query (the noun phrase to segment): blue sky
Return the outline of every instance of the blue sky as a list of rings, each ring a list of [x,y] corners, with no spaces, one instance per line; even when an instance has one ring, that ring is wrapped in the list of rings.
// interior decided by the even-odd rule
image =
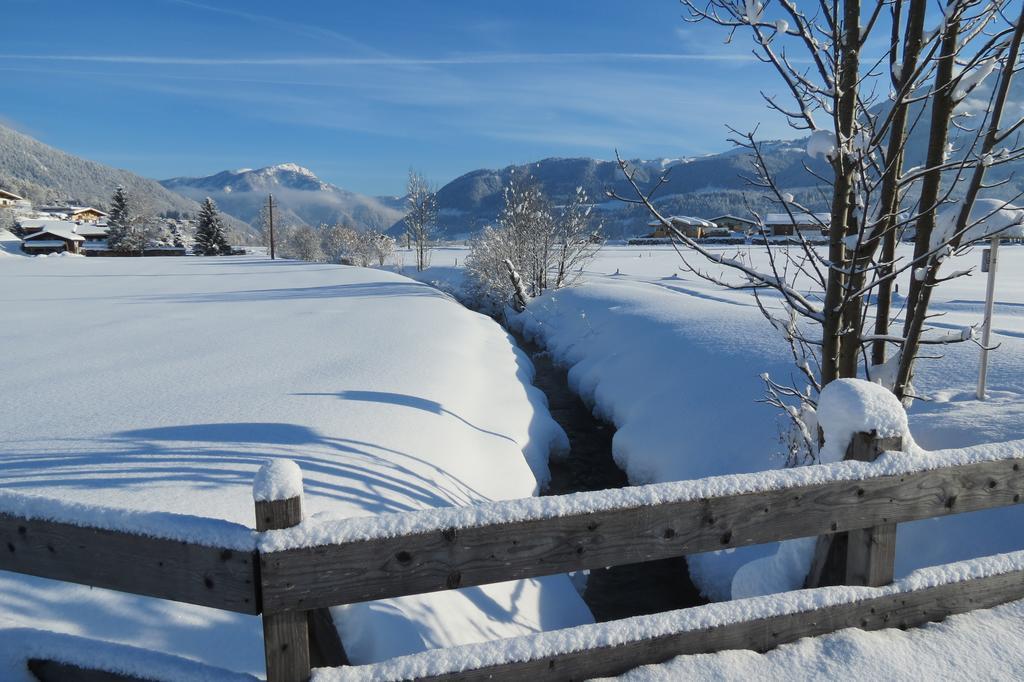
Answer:
[[[630,158],[676,157],[727,150],[725,123],[747,128],[760,121],[762,137],[792,136],[783,123],[766,112],[756,92],[776,84],[771,71],[749,59],[749,42],[725,45],[716,29],[685,24],[675,0],[364,1],[90,0],[4,0],[7,27],[0,49],[0,121],[67,151],[158,179],[294,161],[342,187],[372,194],[401,194],[409,167],[423,170],[437,185],[478,167],[497,167],[552,156],[612,157],[616,148]]]

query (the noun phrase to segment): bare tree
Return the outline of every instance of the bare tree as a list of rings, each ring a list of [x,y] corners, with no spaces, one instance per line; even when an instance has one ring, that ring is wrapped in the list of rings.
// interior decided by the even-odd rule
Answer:
[[[593,208],[583,187],[578,187],[565,206],[561,207],[555,222],[554,245],[554,289],[572,284],[581,274],[583,265],[594,256],[600,243],[601,225],[594,226],[591,215]]]
[[[435,239],[437,228],[437,203],[436,194],[431,188],[425,177],[410,169],[407,190],[407,212],[405,219],[407,242],[411,242],[416,254],[416,265],[418,272],[428,268],[430,252]]]
[[[1017,196],[1001,196],[997,208],[980,217],[973,210],[980,191],[998,194],[1001,183],[985,184],[985,174],[990,168],[1024,158],[1024,148],[1018,135],[1024,119],[1004,123],[1008,89],[1017,66],[1024,21],[1024,8],[1008,18],[1009,1],[946,0],[940,13],[930,16],[925,0],[846,0],[816,3],[808,12],[793,1],[682,0],[689,21],[723,26],[730,41],[739,33],[752,37],[754,55],[776,73],[786,98],[761,93],[769,109],[786,119],[791,128],[808,134],[807,153],[827,160],[831,174],[818,177],[830,190],[831,219],[820,226],[828,235],[827,253],[820,253],[797,232],[798,245],[783,250],[765,246],[766,267],[710,249],[678,231],[654,206],[651,198],[666,178],[649,188],[640,188],[633,168],[618,160],[634,191],[619,199],[644,206],[677,239],[685,268],[724,287],[751,289],[764,316],[786,339],[806,385],[780,385],[767,376],[768,402],[785,407],[799,429],[808,434],[801,417],[815,402],[814,394],[835,378],[864,376],[887,384],[903,401],[915,397],[911,379],[923,347],[974,339],[972,332],[937,333],[927,327],[929,300],[935,286],[969,272],[939,273],[943,262],[976,241],[1008,227],[1020,214],[1011,207]],[[749,182],[790,215],[810,213],[774,178],[755,133],[732,130],[734,142],[748,151],[754,169]],[[902,332],[894,333],[893,289],[895,278],[912,272]],[[898,256],[895,246],[905,232],[917,232],[912,257]],[[921,165],[908,167],[907,159],[921,156],[909,143],[923,137],[928,141]],[[888,48],[879,56],[864,45],[881,33]],[[760,292],[777,293],[782,306],[770,305]],[[955,218],[942,221],[945,205]],[[982,107],[962,106],[970,97]]]
[[[518,311],[524,308],[529,299],[541,295],[545,290],[569,285],[578,277],[580,268],[596,251],[596,230],[591,227],[591,207],[583,189],[577,190],[566,205],[560,208],[554,207],[536,182],[525,173],[514,173],[504,193],[505,203],[496,226],[488,227],[471,240],[465,266],[476,297],[496,307],[512,304]]]
[[[393,256],[396,246],[396,242],[394,238],[384,233],[371,231],[366,233],[369,252],[376,261],[379,267],[383,267],[389,258]]]

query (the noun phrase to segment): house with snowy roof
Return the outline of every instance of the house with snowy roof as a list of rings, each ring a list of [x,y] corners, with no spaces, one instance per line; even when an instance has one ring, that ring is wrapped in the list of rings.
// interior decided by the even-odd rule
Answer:
[[[9,207],[14,206],[26,201],[23,197],[8,191],[0,189],[0,207]]]
[[[668,220],[674,228],[687,237],[695,239],[711,236],[715,236],[718,227],[714,222],[699,218],[687,216],[669,216]],[[667,238],[673,236],[667,228],[658,220],[648,222],[648,226],[654,228],[654,232],[645,237],[654,239]]]
[[[94,223],[75,224],[74,232],[84,238],[86,248],[105,247],[107,236],[108,238],[108,228],[106,225]]]
[[[827,212],[814,213],[800,212],[791,213],[770,213],[765,216],[764,223],[768,236],[794,236],[798,232],[805,237],[819,238],[826,233],[831,221],[831,214]]]
[[[61,227],[71,229],[75,228],[75,223],[70,222],[54,216],[46,216],[44,217],[20,217],[15,221],[14,230],[18,236],[24,237],[49,227]]]
[[[32,255],[39,255],[64,252],[79,254],[85,241],[84,236],[77,234],[72,228],[48,226],[23,237],[22,244],[22,251]]]
[[[39,212],[57,217],[62,217],[73,222],[97,222],[109,215],[105,212],[93,207],[79,206],[47,206],[38,208]]]
[[[727,228],[732,232],[740,232],[747,233],[760,227],[760,225],[757,221],[728,214],[710,218],[710,221],[721,227]]]

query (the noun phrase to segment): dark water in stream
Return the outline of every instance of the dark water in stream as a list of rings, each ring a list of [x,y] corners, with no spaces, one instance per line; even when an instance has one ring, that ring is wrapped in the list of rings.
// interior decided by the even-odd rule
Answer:
[[[514,333],[518,344],[531,358],[536,370],[534,384],[547,395],[551,414],[567,433],[571,448],[568,456],[550,461],[552,480],[542,494],[549,495],[624,487],[629,484],[625,474],[615,463],[612,454],[613,427],[594,417],[591,411],[569,387],[566,370],[555,366],[548,353]],[[598,622],[694,606],[705,602],[690,580],[685,557],[592,570],[583,596]]]

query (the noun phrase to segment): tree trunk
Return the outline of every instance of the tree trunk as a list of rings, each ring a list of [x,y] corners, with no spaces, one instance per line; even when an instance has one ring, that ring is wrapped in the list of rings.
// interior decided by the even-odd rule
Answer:
[[[959,32],[960,15],[955,14],[947,20],[942,39],[932,98],[932,112],[926,166],[919,203],[922,213],[918,219],[915,241],[914,260],[923,259],[928,252],[935,221],[942,173],[939,167],[944,161],[948,139],[948,131],[953,110],[951,83],[954,77],[955,57]],[[923,279],[911,277],[900,362],[893,390],[898,398],[904,399],[912,377],[913,366],[936,277],[937,262],[930,256],[922,266],[927,274]]]
[[[891,274],[897,240],[896,227],[900,196],[898,185],[904,164],[905,132],[910,105],[902,98],[893,114],[885,162],[885,172],[882,180],[880,198],[881,223],[876,229],[882,240],[878,274],[880,281],[876,293],[875,336],[888,336],[894,281],[886,278]],[[901,93],[917,66],[922,41],[926,0],[911,0],[905,37],[901,74],[896,86]],[[876,340],[872,343],[871,364],[877,366],[883,364],[886,358],[886,341]],[[894,33],[892,49],[896,50],[896,37]]]
[[[846,279],[844,275],[846,256],[843,240],[846,235],[850,210],[850,195],[853,188],[853,170],[847,153],[853,132],[856,110],[859,67],[860,15],[860,0],[845,0],[843,10],[844,36],[840,54],[839,102],[836,111],[836,156],[833,162],[835,174],[833,192],[829,247],[829,266],[824,305],[823,338],[821,369],[821,387],[840,377],[840,360],[843,324],[842,301]]]

